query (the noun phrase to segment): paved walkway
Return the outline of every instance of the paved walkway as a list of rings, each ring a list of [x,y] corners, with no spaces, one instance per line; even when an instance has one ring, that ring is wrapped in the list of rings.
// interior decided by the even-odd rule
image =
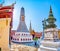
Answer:
[[[21,45],[12,43],[11,47],[11,51],[40,51],[40,49],[34,47],[23,45],[19,44]]]
[[[38,50],[39,51],[41,51],[39,47]]]

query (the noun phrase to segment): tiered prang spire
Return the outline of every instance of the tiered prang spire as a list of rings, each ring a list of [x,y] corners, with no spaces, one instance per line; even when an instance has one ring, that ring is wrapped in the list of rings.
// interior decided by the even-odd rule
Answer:
[[[47,20],[48,23],[47,28],[56,28],[55,22],[56,20],[53,15],[52,9],[50,5],[50,10],[48,19]]]
[[[53,15],[52,9],[50,5],[50,9],[48,19],[44,19],[43,21],[44,29],[51,28],[56,28],[55,22],[56,20]],[[46,24],[47,23],[49,24]]]
[[[20,20],[19,25],[17,29],[17,32],[29,32],[26,25],[25,20],[25,11],[23,7],[21,9]]]

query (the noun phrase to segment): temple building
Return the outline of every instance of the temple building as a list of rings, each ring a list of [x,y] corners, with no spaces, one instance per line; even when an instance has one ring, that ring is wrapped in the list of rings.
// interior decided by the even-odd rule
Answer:
[[[25,21],[25,11],[23,7],[21,9],[20,19],[19,24],[17,29],[13,35],[12,38],[12,42],[19,43],[20,43],[23,44],[21,43],[25,44],[26,43],[27,44],[33,42],[33,38],[29,31],[28,31]]]
[[[56,18],[54,18],[51,6],[50,7],[49,15],[48,19],[44,19],[43,23],[43,27],[44,31],[43,30],[44,36],[44,40],[41,41],[41,46],[40,47],[41,51],[58,51],[59,47],[60,49],[60,44],[59,40],[58,31],[56,24],[55,25]],[[60,50],[59,49],[59,51],[60,51]]]
[[[46,24],[45,29],[46,33],[45,31],[45,36],[48,41],[49,40],[55,41],[58,40],[58,28],[57,30],[55,22],[56,20],[53,15],[51,6],[50,5],[50,10],[48,19],[46,19],[46,20],[48,24]],[[52,35],[52,33],[53,33],[53,34]],[[46,37],[46,36],[47,36],[48,37]],[[51,36],[51,37],[50,38],[50,36]],[[53,39],[50,39],[51,38]]]
[[[12,25],[13,14],[14,4],[13,4],[9,6],[3,6],[1,3],[0,8],[0,51],[10,51],[10,36]]]

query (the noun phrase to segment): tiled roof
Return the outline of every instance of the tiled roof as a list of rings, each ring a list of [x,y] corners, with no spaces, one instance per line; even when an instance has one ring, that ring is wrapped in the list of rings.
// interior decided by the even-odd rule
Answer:
[[[35,37],[40,38],[42,36],[42,32],[35,32]]]

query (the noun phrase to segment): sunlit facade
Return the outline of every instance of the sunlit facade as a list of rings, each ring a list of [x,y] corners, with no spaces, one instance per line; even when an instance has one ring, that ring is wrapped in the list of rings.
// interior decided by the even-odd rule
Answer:
[[[3,51],[9,51],[10,49],[10,33],[12,26],[12,19],[13,13],[14,5],[8,6],[2,6],[1,4],[0,9],[0,50]]]

